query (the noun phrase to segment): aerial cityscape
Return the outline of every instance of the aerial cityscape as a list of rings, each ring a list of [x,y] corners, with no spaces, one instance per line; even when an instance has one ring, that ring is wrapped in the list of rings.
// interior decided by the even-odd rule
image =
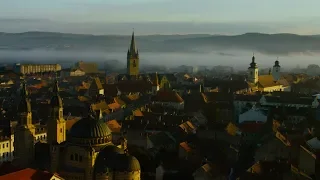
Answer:
[[[175,8],[183,1],[161,0],[152,2],[141,0],[104,2],[79,0],[36,1],[28,3],[19,0],[15,2],[0,2],[0,135],[0,180],[220,180],[320,180],[320,34],[318,25],[302,28],[297,27],[309,25],[305,21],[316,12],[319,2],[310,0],[309,10],[305,17],[297,18],[293,10],[287,10],[288,15],[280,16],[286,4],[281,3],[274,10],[274,14],[267,18],[261,15],[251,16],[225,2],[204,0],[202,5],[186,0],[183,11]],[[244,0],[244,4],[233,2],[239,8],[251,3],[257,8],[252,13],[272,10],[275,0],[262,7],[252,0]],[[224,15],[226,7],[239,13],[231,12],[219,21],[214,16],[210,22],[206,15]],[[125,21],[133,10],[140,10],[130,18],[141,18],[141,22]],[[292,1],[292,9],[302,7],[303,3]],[[212,14],[208,5],[217,11]],[[259,19],[265,26],[256,24]],[[162,17],[163,12],[171,15]],[[181,21],[190,18],[191,22]],[[201,10],[193,9],[197,5]],[[148,12],[141,11],[150,8]]]

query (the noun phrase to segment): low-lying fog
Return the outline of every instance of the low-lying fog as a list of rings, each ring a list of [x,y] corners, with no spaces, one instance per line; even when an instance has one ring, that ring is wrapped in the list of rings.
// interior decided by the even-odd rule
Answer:
[[[251,61],[251,59],[253,52],[236,50],[227,50],[225,51],[216,51],[199,53],[169,52],[140,52],[141,65],[159,65],[168,67],[172,67],[181,65],[202,66],[216,66],[221,65],[230,66],[237,70],[242,70],[246,69]],[[70,66],[75,62],[80,60],[87,61],[94,61],[102,65],[105,61],[112,60],[116,60],[122,63],[124,68],[126,57],[126,51],[125,48],[123,52],[115,52],[83,51],[79,52],[71,51],[61,51],[33,50],[25,51],[9,50],[11,51],[4,50],[0,50],[0,57],[1,63],[20,63],[27,62],[50,63],[59,63],[66,67]],[[290,69],[295,67],[298,65],[301,67],[305,67],[309,64],[320,64],[319,57],[317,54],[294,53],[286,56],[279,56],[280,65],[285,69]],[[266,68],[273,66],[274,62],[277,58],[277,55],[256,53],[254,53],[259,67]]]

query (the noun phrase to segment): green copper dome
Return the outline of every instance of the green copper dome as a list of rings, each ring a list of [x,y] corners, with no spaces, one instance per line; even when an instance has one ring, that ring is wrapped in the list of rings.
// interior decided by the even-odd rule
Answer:
[[[68,135],[72,138],[91,139],[99,138],[103,138],[107,137],[111,135],[111,132],[106,123],[93,117],[94,116],[88,116],[90,117],[84,118],[75,123],[70,130],[69,134]]]

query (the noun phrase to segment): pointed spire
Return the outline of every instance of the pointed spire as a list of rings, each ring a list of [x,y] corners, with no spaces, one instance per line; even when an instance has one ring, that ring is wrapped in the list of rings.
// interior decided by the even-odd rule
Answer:
[[[54,84],[52,88],[52,95],[53,95],[51,99],[50,103],[52,107],[63,107],[63,105],[61,97],[59,95],[59,87],[57,77],[57,75],[54,81]]]
[[[277,61],[276,59],[274,67],[280,67],[278,58],[277,56]]]
[[[159,80],[158,73],[156,71],[155,81],[155,85],[158,86],[159,86]]]
[[[59,91],[58,81],[59,80],[55,79],[54,84],[52,91],[54,95],[58,95]]]
[[[250,68],[257,68],[257,63],[256,65],[255,58],[254,54],[253,52],[252,61],[250,64]]]
[[[204,85],[200,84],[200,90],[199,88],[200,93],[203,93],[203,86]]]
[[[25,80],[23,80],[22,82],[21,80],[20,96],[20,101],[18,107],[18,112],[31,112],[31,107],[30,102],[28,98],[29,94],[27,89]]]
[[[24,80],[22,81],[20,87],[21,85],[20,94],[21,98],[25,98],[28,97],[29,93],[28,93],[26,85],[26,81]]]
[[[135,39],[134,30],[133,28],[132,39],[131,37],[130,51],[131,54],[136,53],[136,48]]]
[[[253,51],[252,61],[254,64],[255,60],[255,55]]]

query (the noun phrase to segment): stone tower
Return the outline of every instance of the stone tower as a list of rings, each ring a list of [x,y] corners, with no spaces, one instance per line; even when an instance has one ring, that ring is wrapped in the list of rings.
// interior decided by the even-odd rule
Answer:
[[[250,64],[250,67],[248,69],[248,81],[255,84],[258,82],[258,67],[256,63],[255,62],[255,57],[253,54],[252,61]]]
[[[66,139],[66,122],[63,117],[63,105],[61,97],[59,95],[59,90],[57,78],[54,83],[54,85],[52,89],[52,97],[50,103],[50,117],[47,123],[47,139],[49,144],[58,143],[64,142]]]
[[[139,63],[140,65],[139,58],[139,54],[137,49],[136,48],[134,32],[132,34],[131,43],[127,53],[127,74],[131,76],[135,76],[139,74]]]
[[[22,81],[20,92],[20,101],[18,105],[17,111],[18,117],[19,115],[18,123],[15,129],[14,134],[14,146],[15,158],[14,162],[19,166],[24,167],[28,167],[34,160],[34,145],[35,131],[35,127],[32,122],[32,112],[31,107],[30,100],[28,96],[28,92],[26,88],[26,83]]]
[[[277,81],[280,79],[280,71],[281,67],[280,67],[278,59],[275,61],[274,67],[273,65],[272,75],[274,80]]]

